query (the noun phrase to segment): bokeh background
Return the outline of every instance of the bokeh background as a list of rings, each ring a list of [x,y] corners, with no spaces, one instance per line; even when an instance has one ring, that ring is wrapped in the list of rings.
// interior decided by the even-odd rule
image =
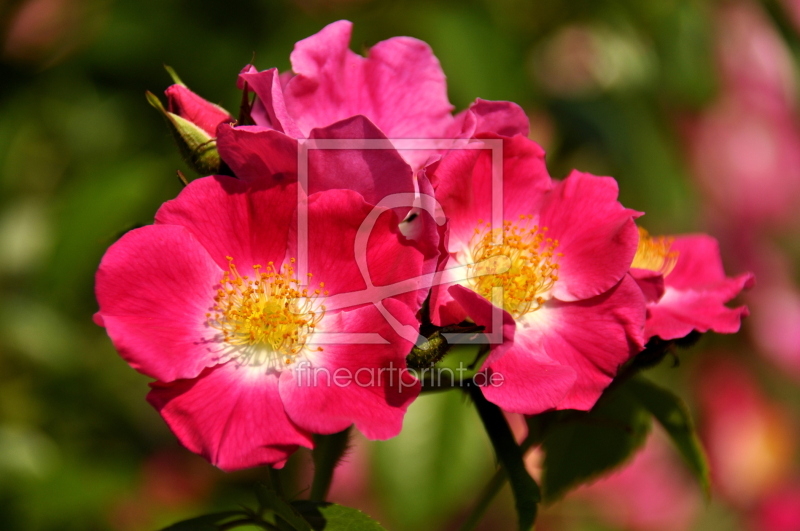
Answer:
[[[641,223],[654,234],[706,231],[719,238],[729,274],[754,270],[759,285],[741,298],[753,311],[736,337],[707,337],[649,373],[685,398],[696,416],[713,469],[713,497],[707,502],[659,431],[626,467],[544,510],[538,529],[575,531],[800,530],[800,286],[800,127],[796,81],[800,44],[800,1],[624,0],[426,0],[387,2],[379,0],[0,0],[0,527],[4,530],[152,530],[193,515],[254,502],[251,486],[266,475],[264,468],[226,475],[180,447],[156,412],[146,404],[147,381],[117,356],[103,330],[93,324],[93,276],[104,250],[126,230],[150,222],[158,206],[181,191],[176,170],[187,172],[159,115],[146,104],[144,90],[159,92],[171,82],[162,65],[171,65],[195,92],[232,110],[238,109],[237,72],[247,63],[287,70],[293,44],[340,17],[355,21],[353,47],[357,52],[394,35],[415,36],[431,44],[447,75],[451,100],[460,111],[476,98],[516,100],[530,115],[533,138],[546,147],[551,175],[562,178],[573,167],[619,179],[623,204],[647,213]],[[375,444],[357,438],[335,480],[333,499],[365,510],[393,530],[457,529],[491,475],[494,465],[490,446],[472,409],[457,392],[423,396],[412,406],[400,437]],[[509,493],[504,491],[488,513],[482,529],[511,529],[515,521]],[[309,454],[300,451],[289,464],[283,480],[301,497],[309,482]],[[530,470],[537,471],[539,455],[528,455]]]

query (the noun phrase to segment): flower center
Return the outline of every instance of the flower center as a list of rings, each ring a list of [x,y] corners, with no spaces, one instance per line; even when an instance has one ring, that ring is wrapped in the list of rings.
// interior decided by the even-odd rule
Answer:
[[[265,363],[278,367],[291,364],[305,348],[315,328],[324,316],[326,306],[319,304],[318,299],[329,292],[322,292],[325,283],[319,282],[319,288],[312,291],[299,285],[293,266],[285,264],[277,269],[271,261],[265,268],[254,264],[252,277],[240,275],[231,257],[227,257],[229,264],[229,271],[224,272],[214,302],[213,313],[206,314],[209,326],[221,332],[222,338],[229,348],[229,353],[243,363],[250,365],[261,365]]]
[[[655,237],[651,237],[645,229],[638,227],[639,233],[639,240],[637,250],[631,266],[633,268],[650,270],[661,274],[666,277],[674,268],[677,262],[679,254],[677,251],[670,251],[674,238],[661,236]]]
[[[518,222],[504,221],[502,229],[489,230],[489,223],[484,224],[480,219],[470,244],[472,259],[472,264],[468,265],[469,281],[472,289],[485,298],[492,301],[492,289],[498,287],[502,288],[504,309],[517,319],[528,313],[538,310],[545,303],[545,296],[558,279],[559,264],[554,262],[563,254],[554,252],[559,245],[558,241],[546,237],[547,227],[529,226],[533,216],[521,215]],[[510,265],[506,271],[500,273],[499,261],[495,257],[506,257]],[[502,231],[502,243],[498,245],[493,242]]]

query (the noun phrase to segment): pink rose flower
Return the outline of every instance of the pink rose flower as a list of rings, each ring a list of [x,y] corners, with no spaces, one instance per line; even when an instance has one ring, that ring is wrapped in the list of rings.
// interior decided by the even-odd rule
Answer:
[[[306,148],[310,165],[316,158],[325,171],[307,178],[308,193],[329,189],[352,189],[362,194],[368,202],[375,204],[388,195],[399,193],[432,194],[429,175],[421,169],[437,162],[449,147],[488,132],[509,136],[529,134],[529,121],[524,111],[514,103],[479,100],[453,118],[452,107],[447,99],[445,79],[438,61],[424,42],[401,36],[378,43],[365,58],[349,50],[352,23],[341,20],[328,26],[317,34],[297,43],[291,57],[293,71],[281,74],[275,68],[259,72],[250,64],[241,71],[238,81],[239,88],[255,95],[242,124],[222,123],[217,130],[217,150],[232,174],[243,180],[266,178],[280,184],[302,178],[297,154]],[[351,171],[355,165],[374,168],[378,157],[384,165],[388,159],[373,148],[382,144],[404,162],[369,172]],[[319,148],[317,141],[326,142],[337,139],[340,147],[353,140],[353,149]],[[395,149],[403,139],[422,142],[422,147]],[[358,140],[373,141],[369,149],[360,148]],[[437,232],[433,227],[423,227],[421,232]],[[359,180],[358,175],[369,176],[367,180]],[[374,175],[382,176],[376,181],[370,178]]]
[[[313,130],[323,128],[359,116],[388,138],[435,139],[448,138],[447,134],[453,126],[452,105],[448,102],[445,77],[438,61],[426,43],[409,37],[397,37],[380,42],[371,48],[366,58],[349,50],[352,23],[343,20],[328,25],[318,33],[298,42],[290,56],[293,71],[281,74],[274,68],[259,72],[250,65],[240,73],[239,86],[255,93],[257,97],[250,115],[256,127],[250,131],[271,130],[292,139],[308,138]],[[415,170],[422,167],[432,152],[423,150],[405,150],[401,153]],[[229,139],[241,128],[233,128],[220,135]],[[280,135],[264,135],[273,138]]]
[[[120,355],[135,369],[156,379],[148,398],[184,445],[226,471],[266,464],[280,467],[298,446],[312,447],[311,433],[335,433],[353,424],[369,438],[384,439],[398,434],[407,405],[419,394],[419,383],[405,372],[405,357],[413,345],[398,335],[374,304],[325,309],[336,296],[366,289],[354,248],[363,220],[376,210],[354,191],[336,190],[315,194],[303,201],[308,210],[308,278],[296,270],[298,185],[272,186],[268,182],[246,183],[223,175],[195,180],[157,212],[155,224],[128,232],[106,252],[97,274],[96,293],[100,307],[95,320],[105,327]],[[372,284],[383,287],[415,277],[421,273],[423,254],[399,233],[396,212],[381,208],[369,238],[365,260]],[[410,292],[382,300],[383,307],[403,326],[417,328],[418,293]],[[346,342],[354,334],[369,334],[377,338],[369,345]]]
[[[589,410],[616,374],[618,367],[642,349],[645,304],[640,290],[626,272],[636,251],[637,235],[633,211],[625,208],[617,201],[618,189],[614,179],[575,172],[561,182],[552,182],[544,165],[544,153],[537,144],[521,136],[503,139],[502,182],[502,226],[492,226],[492,162],[489,150],[452,150],[438,165],[432,179],[436,184],[436,196],[449,220],[448,255],[441,274],[448,283],[432,290],[430,306],[434,324],[457,323],[467,317],[497,334],[502,331],[492,330],[492,288],[502,287],[503,343],[493,349],[482,367],[487,375],[502,374],[502,385],[482,386],[485,397],[507,411],[532,415],[552,408]],[[461,279],[453,276],[461,270]],[[500,245],[492,243],[502,237]]]
[[[702,234],[673,237],[650,237],[644,229],[640,229],[639,245],[631,267],[631,274],[638,281],[647,301],[647,320],[645,330],[645,338],[657,336],[666,340],[682,338],[694,331],[702,332],[733,333],[739,331],[741,319],[749,314],[747,307],[728,308],[724,305],[742,291],[755,285],[753,273],[745,273],[732,278],[725,275],[717,241],[712,237]]]

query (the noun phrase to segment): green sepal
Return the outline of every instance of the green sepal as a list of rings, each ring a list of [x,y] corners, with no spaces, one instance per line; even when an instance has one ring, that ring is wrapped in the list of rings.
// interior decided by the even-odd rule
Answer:
[[[173,83],[181,86],[186,87],[185,83],[182,82],[182,81],[173,68],[167,65],[163,65],[165,69],[168,73],[173,81]]]
[[[162,114],[166,121],[182,156],[186,162],[197,174],[202,176],[220,173],[221,161],[216,145],[216,139],[212,137],[202,129],[189,121],[177,115],[166,110],[160,100],[152,92],[146,91],[146,98],[151,105]]]

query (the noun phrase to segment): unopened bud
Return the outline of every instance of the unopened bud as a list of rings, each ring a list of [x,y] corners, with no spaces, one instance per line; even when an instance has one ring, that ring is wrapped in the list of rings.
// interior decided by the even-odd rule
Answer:
[[[200,175],[212,175],[220,172],[221,160],[216,145],[216,140],[203,129],[186,119],[165,109],[158,97],[148,91],[146,95],[148,101],[154,108],[160,112],[165,119],[183,157],[189,166]]]

